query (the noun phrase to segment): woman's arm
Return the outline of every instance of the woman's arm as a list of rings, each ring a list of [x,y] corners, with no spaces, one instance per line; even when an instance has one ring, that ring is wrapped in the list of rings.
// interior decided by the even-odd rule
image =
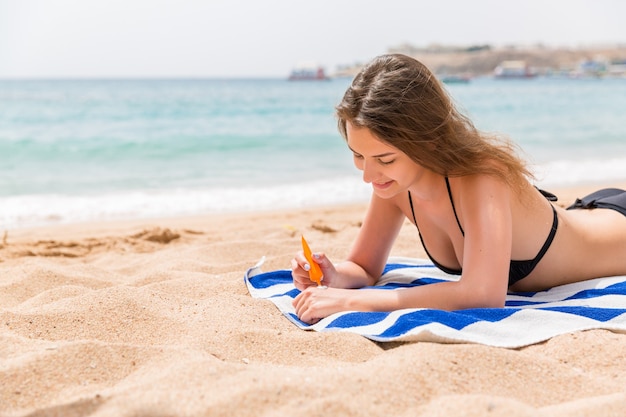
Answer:
[[[465,233],[458,253],[461,257],[462,273],[459,281],[434,284],[396,291],[396,294],[378,294],[376,301],[372,294],[357,297],[353,301],[360,304],[359,308],[370,308],[387,311],[400,308],[419,307],[451,310],[486,307],[503,307],[506,298],[512,247],[513,231],[512,199],[517,198],[507,184],[493,177],[485,175],[476,175],[450,179],[456,211]]]
[[[506,298],[512,243],[512,221],[511,198],[515,198],[506,184],[486,176],[453,179],[454,200],[458,215],[465,231],[462,250],[463,273],[459,281],[439,283],[397,290],[369,290],[357,291],[335,288],[322,289],[310,288],[299,295],[294,302],[297,314],[303,321],[313,322],[339,311],[391,311],[406,308],[433,308],[447,310],[488,307],[502,307]],[[403,217],[391,215],[384,210],[385,204],[373,204],[365,219],[372,215],[389,215],[397,224],[388,220],[380,223],[372,221],[366,222],[350,254],[350,262],[343,266],[338,266],[346,282],[370,285],[378,279],[387,259],[391,243],[399,231]],[[332,285],[336,287],[349,288],[349,286]]]
[[[471,298],[473,307],[484,307],[503,306],[508,288],[508,280],[513,242],[513,210],[514,200],[523,198],[515,195],[509,186],[500,180],[484,174],[457,178],[458,186],[452,188],[457,190],[457,210],[463,224],[465,232],[462,262],[463,272],[461,280],[467,292],[466,296]]]
[[[445,310],[455,310],[484,307],[502,307],[502,303],[496,301],[494,297],[481,298],[475,289],[462,280],[457,282],[445,282],[395,290],[378,290],[374,289],[358,290],[329,288],[323,289],[312,287],[298,295],[293,303],[296,313],[301,320],[308,323],[314,323],[334,313],[342,311],[392,311],[407,308],[429,308]]]
[[[361,228],[355,240],[345,261],[337,265],[337,270],[342,278],[331,286],[341,288],[356,288],[375,284],[381,276],[390,252],[404,222],[405,216],[396,203],[397,197],[393,199],[383,199],[373,194]]]
[[[357,288],[375,284],[381,275],[392,246],[404,220],[404,214],[395,204],[393,199],[385,200],[373,195],[360,230],[345,261],[335,266],[323,253],[313,253],[314,261],[320,265],[323,273],[323,284],[328,287],[345,288]],[[292,261],[292,274],[296,288],[302,290],[315,285],[309,278],[308,273],[309,266],[302,252],[300,251]]]

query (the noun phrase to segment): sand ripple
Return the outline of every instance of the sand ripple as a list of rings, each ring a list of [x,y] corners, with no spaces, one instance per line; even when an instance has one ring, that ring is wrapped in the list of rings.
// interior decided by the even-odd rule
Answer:
[[[160,221],[158,226],[119,225],[94,229],[61,229],[41,231],[41,236],[9,234],[0,252],[0,416],[390,416],[484,416],[622,416],[626,403],[626,336],[605,331],[593,331],[561,336],[537,345],[515,350],[465,344],[447,345],[428,343],[378,344],[351,334],[305,332],[290,324],[270,302],[250,298],[243,282],[243,271],[266,255],[265,270],[286,268],[303,232],[314,247],[325,249],[331,258],[340,260],[358,229],[362,208],[346,207],[326,211],[322,222],[310,212],[267,214],[186,220],[176,219]],[[420,256],[418,239],[412,228],[403,232],[393,255]]]

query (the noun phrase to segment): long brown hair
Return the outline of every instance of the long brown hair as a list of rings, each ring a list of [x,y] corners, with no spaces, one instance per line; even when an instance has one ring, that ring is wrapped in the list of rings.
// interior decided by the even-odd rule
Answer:
[[[523,160],[517,156],[517,147],[510,140],[478,131],[469,118],[458,111],[443,86],[426,66],[411,57],[399,54],[390,54],[377,57],[363,68],[355,78],[336,108],[340,133],[347,140],[346,125],[348,121],[354,126],[367,128],[377,137],[405,153],[416,163],[439,174],[452,177],[476,174],[486,174],[495,176],[519,189],[532,175]]]

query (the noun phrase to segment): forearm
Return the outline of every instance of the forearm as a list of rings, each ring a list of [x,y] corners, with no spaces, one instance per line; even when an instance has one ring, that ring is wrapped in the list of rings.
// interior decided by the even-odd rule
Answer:
[[[471,308],[496,307],[502,307],[501,297],[496,296],[483,291],[473,291],[461,282],[443,282],[416,287],[393,290],[366,290],[355,292],[349,301],[348,309],[356,311],[392,311],[407,308],[430,308],[450,311]]]
[[[360,288],[373,285],[376,283],[379,277],[375,277],[369,274],[366,270],[356,263],[349,261],[345,261],[336,265],[336,275],[332,281],[331,286],[337,288]]]

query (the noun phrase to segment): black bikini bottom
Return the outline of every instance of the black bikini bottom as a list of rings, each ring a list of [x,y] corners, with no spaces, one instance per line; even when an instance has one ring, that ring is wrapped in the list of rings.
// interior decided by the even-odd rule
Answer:
[[[626,216],[626,191],[621,189],[613,188],[605,188],[590,194],[582,199],[578,199],[570,206],[566,209],[583,209],[606,208],[615,210]]]

